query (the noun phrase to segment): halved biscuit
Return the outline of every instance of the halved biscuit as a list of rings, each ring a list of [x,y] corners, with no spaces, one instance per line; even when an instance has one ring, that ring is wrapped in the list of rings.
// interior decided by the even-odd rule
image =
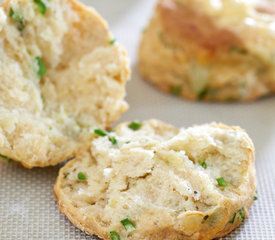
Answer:
[[[129,77],[129,65],[125,50],[120,45],[116,43],[109,31],[105,22],[93,9],[85,6],[73,0],[56,0],[52,1],[36,0],[8,0],[1,5],[0,12],[0,75],[1,79],[0,112],[0,155],[21,162],[25,167],[47,166],[56,164],[74,156],[91,138],[91,130],[99,126],[104,128],[118,120],[122,112],[126,111],[128,106],[124,100],[125,92],[125,83]]]
[[[54,188],[55,195],[60,209],[75,226],[88,233],[95,234],[104,239],[134,239],[182,239],[201,239],[205,240],[225,236],[239,225],[248,215],[248,211],[253,203],[255,188],[254,148],[252,142],[246,133],[238,127],[230,127],[219,124],[212,124],[178,129],[156,120],[151,120],[141,124],[137,122],[121,124],[112,132],[93,140],[90,152],[83,152],[78,155],[77,159],[70,161],[61,169]]]
[[[146,79],[165,91],[186,98],[193,100],[197,99],[211,101],[245,101],[254,100],[260,97],[275,93],[275,1],[265,0],[246,1],[224,0],[211,1],[207,0],[159,0],[153,17],[143,34],[139,51],[139,68],[141,73]]]

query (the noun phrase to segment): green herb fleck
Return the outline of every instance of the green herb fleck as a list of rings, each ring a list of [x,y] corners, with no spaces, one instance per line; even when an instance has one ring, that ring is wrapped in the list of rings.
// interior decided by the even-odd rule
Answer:
[[[236,215],[236,213],[234,213],[229,222],[232,224],[234,223]]]
[[[133,130],[135,131],[139,130],[142,126],[142,124],[138,122],[133,122],[129,124],[128,127]]]
[[[37,6],[39,10],[41,13],[42,14],[44,15],[45,14],[47,10],[47,6],[42,2],[44,1],[38,0],[34,0],[34,2]]]
[[[200,165],[205,169],[207,168],[207,166],[206,162],[204,162]]]
[[[161,32],[160,30],[158,33],[158,38],[162,41],[164,37],[163,34],[162,30]]]
[[[240,84],[240,88],[246,88],[247,87],[247,83],[245,81]]]
[[[205,215],[203,218],[202,223],[204,223],[209,217],[209,215]]]
[[[41,96],[41,99],[43,104],[45,104],[45,98],[42,94]]]
[[[80,128],[84,128],[88,126],[84,123],[80,121],[76,120],[77,127],[78,125]]]
[[[132,232],[136,229],[135,228],[131,221],[127,218],[121,221],[121,222],[123,226],[124,226],[127,231],[128,232]]]
[[[233,102],[237,101],[237,98],[235,97],[230,96],[226,98],[226,101],[229,102]]]
[[[205,161],[204,162],[202,158],[201,160],[200,158],[199,163],[205,170],[207,167],[207,165]]]
[[[172,86],[171,89],[171,93],[175,95],[180,95],[181,91],[181,87],[177,86]]]
[[[208,89],[206,88],[202,89],[198,94],[198,98],[199,100],[203,100],[206,96],[208,93]]]
[[[229,49],[230,52],[238,54],[247,54],[247,50],[242,48],[240,48],[236,46],[230,46]]]
[[[17,12],[12,9],[10,11],[10,17],[16,22],[18,22],[17,28],[19,31],[23,31],[23,30],[25,26],[25,22],[23,16],[21,15]]]
[[[224,187],[228,186],[227,185],[227,184],[224,178],[222,177],[216,179],[219,186]]]
[[[253,200],[254,198],[254,201],[258,200],[258,192],[256,190]]]
[[[209,89],[209,94],[213,99],[217,94],[217,90],[216,89],[212,89],[210,91]]]
[[[117,141],[115,137],[113,136],[109,136],[109,141],[114,145],[118,144],[117,143]]]
[[[86,181],[86,177],[84,173],[80,172],[78,174],[78,180],[82,181]]]
[[[37,63],[38,67],[38,69],[37,74],[39,78],[42,78],[45,74],[47,71],[46,67],[44,63],[40,57],[38,55],[35,59]]]
[[[69,173],[63,173],[64,180],[65,179],[68,177]]]
[[[126,141],[125,144],[130,144],[131,141]]]
[[[0,157],[6,159],[9,165],[13,160],[12,159],[8,157],[1,154],[0,153]]]
[[[109,238],[112,240],[120,240],[120,238],[119,234],[115,231],[111,231],[110,233],[109,231]]]
[[[107,134],[104,130],[100,129],[96,129],[95,128],[94,133],[100,136],[107,136]]]
[[[110,46],[111,45],[114,45],[116,41],[115,37],[114,39],[113,39],[108,42]]]
[[[238,212],[239,216],[238,214],[238,219],[241,223],[245,218],[243,211],[243,208],[241,208]]]

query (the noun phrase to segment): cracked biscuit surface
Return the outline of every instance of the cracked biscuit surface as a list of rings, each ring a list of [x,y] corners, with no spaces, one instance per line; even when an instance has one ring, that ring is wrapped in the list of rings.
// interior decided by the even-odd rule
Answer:
[[[122,112],[127,110],[127,103],[123,100],[125,93],[125,83],[129,77],[129,65],[125,50],[119,44],[115,43],[104,20],[91,8],[85,6],[74,0],[35,1],[31,0],[7,0],[0,6],[0,75],[1,79],[0,112],[0,156],[18,161],[28,168],[54,165],[74,156],[91,138],[90,130],[98,126],[105,128],[118,120]]]
[[[215,1],[209,0],[159,0],[154,14],[148,26],[144,31],[139,50],[139,68],[141,73],[146,79],[165,91],[191,100],[222,101],[249,101],[275,93],[275,3],[271,0],[256,0],[252,1],[240,0],[219,0]]]
[[[97,235],[104,239],[109,239],[110,233],[119,235],[121,239],[170,239],[201,239],[205,240],[225,236],[234,229],[248,216],[248,212],[253,202],[255,187],[254,146],[246,132],[237,127],[230,127],[220,124],[212,124],[178,129],[157,120],[150,120],[141,124],[136,122],[134,124],[124,123],[116,127],[114,131],[93,140],[90,151],[80,153],[75,160],[70,161],[61,169],[54,188],[55,195],[60,209],[75,226],[88,233]],[[121,222],[127,223],[128,232]]]

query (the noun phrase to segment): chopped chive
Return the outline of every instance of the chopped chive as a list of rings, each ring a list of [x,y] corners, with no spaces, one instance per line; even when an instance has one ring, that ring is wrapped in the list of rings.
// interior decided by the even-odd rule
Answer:
[[[85,181],[86,179],[86,177],[84,173],[80,172],[78,174],[78,179],[81,181]]]
[[[237,54],[247,54],[247,50],[242,48],[240,48],[236,46],[230,46],[229,49],[229,51]]]
[[[12,159],[8,157],[1,154],[0,153],[0,157],[6,159],[9,165],[13,160]]]
[[[77,120],[76,121],[77,126],[79,126],[81,128],[85,128],[86,126],[84,123]]]
[[[172,86],[171,89],[171,93],[175,95],[180,95],[181,91],[181,87],[177,86]]]
[[[38,0],[34,0],[34,2],[37,6],[39,9],[40,12],[42,12],[40,13],[44,15],[46,13],[47,9],[46,5],[42,2],[44,1]]]
[[[69,174],[70,173],[63,173],[63,176],[65,180]]]
[[[131,141],[126,141],[125,144],[130,144]]]
[[[163,38],[163,33],[164,32],[160,31],[158,33],[158,37],[162,42]]]
[[[19,12],[15,12],[12,8],[10,11],[10,17],[14,20],[18,22],[22,20],[22,17],[17,13]]]
[[[211,89],[209,92],[210,97],[215,97],[217,94],[217,90],[215,89]]]
[[[96,129],[95,128],[94,133],[100,136],[107,136],[107,134],[104,130],[100,129]]]
[[[246,88],[247,87],[247,83],[245,82],[243,82],[240,84],[240,88]]]
[[[239,216],[238,214],[238,219],[241,223],[245,218],[243,211],[243,208],[241,208],[238,212]]]
[[[114,45],[116,41],[115,37],[114,39],[113,39],[108,42],[110,46],[111,45]]]
[[[209,215],[205,215],[203,218],[202,223],[204,223],[209,217]]]
[[[124,226],[127,231],[128,232],[132,232],[136,229],[135,228],[131,221],[127,218],[122,220],[121,221],[122,225]]]
[[[16,22],[18,22],[17,28],[20,32],[21,31],[23,30],[25,26],[25,22],[23,17],[17,12],[15,11],[11,8],[10,13],[10,17]]]
[[[115,137],[113,136],[109,136],[109,141],[114,145],[118,144],[117,143],[117,141]]]
[[[207,166],[206,162],[204,162],[200,165],[205,169],[207,168]]]
[[[235,220],[236,214],[237,213],[234,213],[229,222],[233,224]]]
[[[237,98],[235,97],[229,96],[231,97],[227,97],[226,100],[228,102],[233,102],[237,101]]]
[[[42,94],[41,96],[41,99],[43,104],[45,104],[45,98]]]
[[[35,59],[37,63],[39,68],[38,69],[37,74],[39,78],[42,78],[45,74],[47,71],[46,67],[44,63],[40,57],[38,55]]]
[[[201,160],[200,158],[199,163],[205,170],[207,167],[207,165],[205,161],[204,162],[202,158]]]
[[[119,234],[115,231],[111,231],[110,233],[109,231],[109,238],[112,240],[120,240],[120,238]]]
[[[227,184],[224,178],[222,177],[216,179],[219,186],[224,187],[228,186],[227,185]]]
[[[142,126],[142,124],[137,122],[133,122],[131,123],[127,126],[131,129],[135,131],[139,130]]]
[[[203,100],[206,96],[208,93],[208,89],[206,88],[202,89],[198,94],[198,98],[199,100]]]
[[[259,192],[255,191],[255,194],[253,199],[254,201],[258,200],[258,193]]]

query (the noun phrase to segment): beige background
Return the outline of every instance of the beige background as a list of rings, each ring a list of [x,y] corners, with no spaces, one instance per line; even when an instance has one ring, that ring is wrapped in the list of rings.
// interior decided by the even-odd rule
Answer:
[[[121,120],[144,120],[154,117],[178,126],[187,126],[214,121],[221,122],[231,125],[239,125],[246,129],[256,145],[256,163],[258,179],[258,191],[259,199],[252,208],[249,219],[224,240],[268,240],[275,239],[275,109],[275,97],[266,98],[251,104],[217,104],[195,103],[181,100],[159,92],[140,78],[136,69],[136,53],[139,37],[152,11],[155,0],[85,0],[86,4],[93,5],[110,22],[110,28],[115,36],[126,48],[129,54],[133,71],[132,80],[127,87],[128,94],[127,99],[131,107]],[[58,172],[58,167],[41,169],[28,170],[14,163],[10,164],[0,163],[0,240],[41,240],[56,239],[60,240],[77,239],[93,239],[77,229],[59,212],[53,197],[52,187]]]

